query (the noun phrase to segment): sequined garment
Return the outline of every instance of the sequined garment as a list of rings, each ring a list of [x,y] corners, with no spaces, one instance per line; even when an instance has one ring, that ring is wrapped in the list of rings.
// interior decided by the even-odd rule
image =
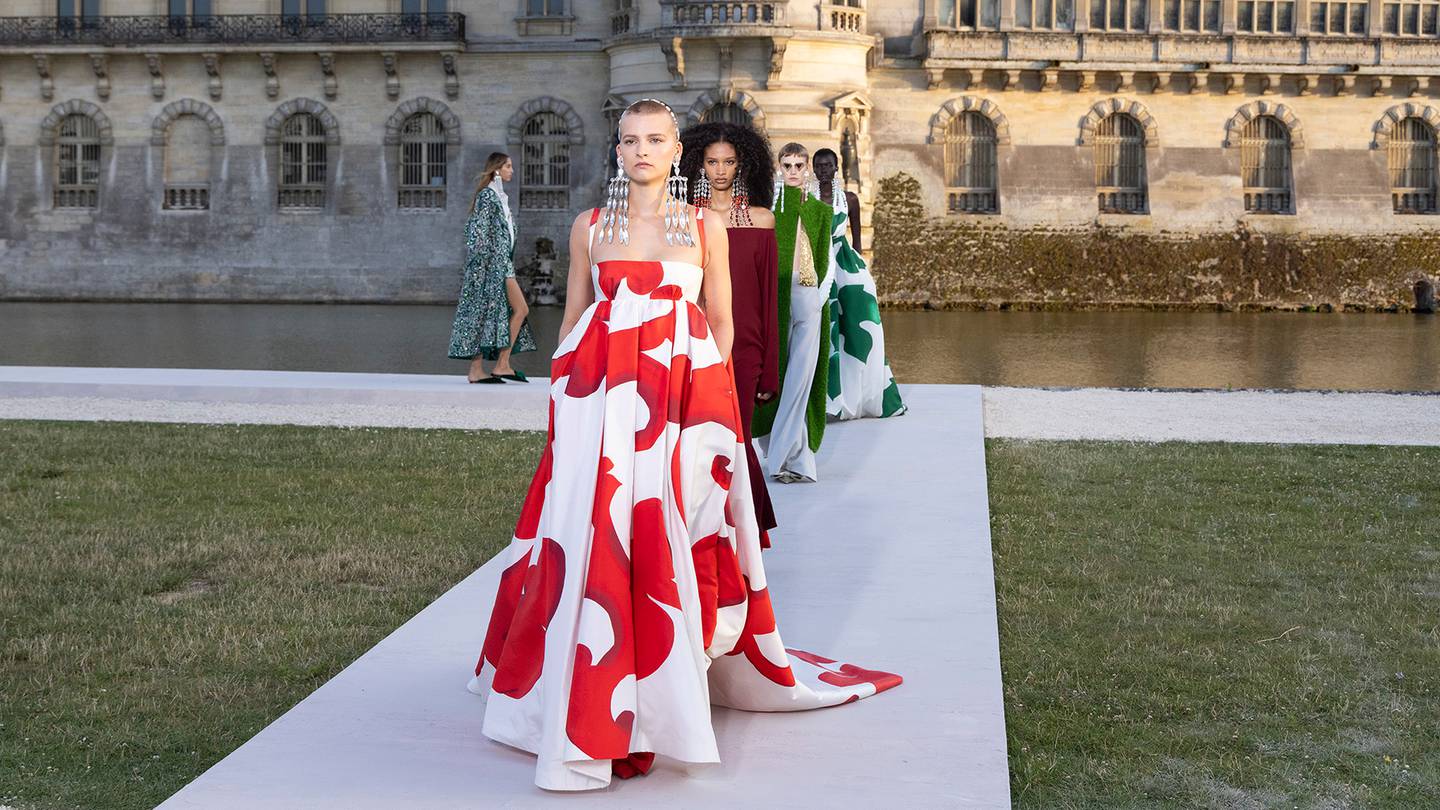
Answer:
[[[477,356],[493,361],[509,343],[510,319],[513,313],[506,293],[506,277],[513,275],[513,254],[514,238],[498,195],[489,187],[479,194],[466,227],[467,257],[462,288],[454,319],[448,357],[456,359],[471,359]],[[528,319],[518,331],[513,351],[518,353],[537,350]]]

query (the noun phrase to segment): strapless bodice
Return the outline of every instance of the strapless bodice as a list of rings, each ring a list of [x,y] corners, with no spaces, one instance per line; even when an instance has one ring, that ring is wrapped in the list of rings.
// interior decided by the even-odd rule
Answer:
[[[657,300],[686,301],[693,304],[697,302],[702,287],[703,269],[697,265],[681,261],[605,260],[592,265],[591,271],[596,301]]]

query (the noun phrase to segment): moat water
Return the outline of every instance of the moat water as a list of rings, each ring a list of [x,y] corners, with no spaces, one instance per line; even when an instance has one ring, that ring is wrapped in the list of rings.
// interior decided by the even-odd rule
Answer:
[[[1152,312],[943,312],[887,311],[884,315],[888,358],[900,382],[1069,387],[1233,388],[1440,391],[1440,317],[1399,314]],[[466,363],[445,358],[453,307],[410,305],[161,304],[0,302],[0,365],[225,368],[463,374]],[[541,350],[517,358],[516,365],[527,373],[546,374],[562,313],[559,308],[535,308],[531,319]]]

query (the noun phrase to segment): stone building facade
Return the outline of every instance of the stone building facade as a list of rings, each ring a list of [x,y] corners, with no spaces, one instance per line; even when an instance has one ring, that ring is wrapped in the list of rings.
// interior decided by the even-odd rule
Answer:
[[[1097,228],[1151,238],[1211,238],[1237,229],[1296,240],[1321,235],[1429,238],[1436,210],[1436,126],[1440,124],[1439,0],[424,0],[7,0],[0,38],[0,298],[444,301],[457,290],[463,225],[479,171],[490,151],[507,151],[516,160],[520,262],[546,236],[563,252],[566,227],[575,213],[599,202],[619,110],[641,96],[665,99],[688,123],[714,117],[752,121],[777,145],[790,140],[838,149],[868,217],[882,179],[905,174],[917,181],[920,209],[937,223],[1003,233]]]

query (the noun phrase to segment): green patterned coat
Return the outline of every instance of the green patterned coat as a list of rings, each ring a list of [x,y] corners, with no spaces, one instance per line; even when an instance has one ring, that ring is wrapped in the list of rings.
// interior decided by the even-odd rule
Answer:
[[[488,186],[480,192],[466,226],[467,255],[461,292],[453,324],[448,356],[455,359],[471,359],[477,356],[492,362],[509,343],[510,323],[513,312],[507,295],[506,278],[513,275],[514,235],[498,194]],[[537,347],[527,318],[517,333],[513,352],[534,351]]]

